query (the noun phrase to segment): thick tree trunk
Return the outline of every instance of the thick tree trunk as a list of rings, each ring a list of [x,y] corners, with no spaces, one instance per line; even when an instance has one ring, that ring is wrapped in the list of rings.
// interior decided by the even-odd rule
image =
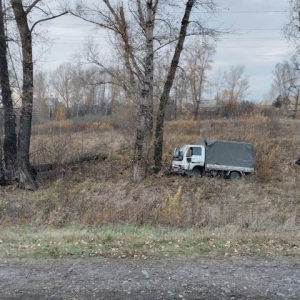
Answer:
[[[2,101],[4,109],[4,135],[3,148],[4,152],[5,172],[8,180],[13,180],[15,173],[17,169],[17,146],[16,123],[16,117],[14,112],[13,107],[12,95],[10,86],[8,66],[7,59],[7,48],[5,31],[4,20],[3,4],[2,0],[0,0],[0,71],[1,87]],[[2,161],[2,155],[1,158]]]
[[[194,114],[194,121],[197,121],[198,119],[199,111],[200,101],[198,100],[196,100],[196,104]]]
[[[176,71],[179,61],[187,31],[191,11],[195,3],[195,0],[188,0],[183,18],[181,24],[180,34],[172,60],[168,75],[164,87],[163,92],[160,98],[159,109],[158,113],[155,134],[154,155],[155,169],[156,174],[161,171],[162,167],[163,140],[164,124],[165,111],[167,103],[169,99],[169,95],[172,87]]]
[[[297,115],[298,110],[299,102],[300,95],[298,91],[297,94],[295,98],[295,105],[293,117],[295,119]]]
[[[31,31],[28,25],[26,12],[24,10],[21,0],[11,0],[13,10],[21,39],[22,47],[22,53],[23,59],[22,63],[23,73],[23,84],[22,105],[19,134],[18,139],[18,157],[19,187],[23,189],[36,190],[37,188],[37,184],[32,176],[30,172],[30,161],[29,156],[31,132],[33,97],[33,70],[32,47],[32,38]]]
[[[147,0],[147,17],[145,26],[146,38],[146,46],[145,69],[145,73],[143,79],[139,112],[139,121],[137,129],[136,139],[135,146],[135,154],[133,164],[133,176],[135,181],[140,181],[145,177],[147,168],[148,160],[148,153],[149,149],[144,149],[150,147],[150,142],[152,138],[153,120],[153,70],[154,66],[153,61],[154,56],[153,49],[153,41],[154,19],[156,6],[153,6],[152,0]]]
[[[3,185],[5,182],[5,177],[3,165],[3,161],[2,159],[3,155],[2,146],[3,148],[2,141],[2,135],[0,135],[0,185]]]

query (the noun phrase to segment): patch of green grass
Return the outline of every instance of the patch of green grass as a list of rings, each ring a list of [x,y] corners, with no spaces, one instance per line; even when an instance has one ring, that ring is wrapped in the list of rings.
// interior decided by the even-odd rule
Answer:
[[[131,225],[105,225],[107,226],[87,227],[71,226],[59,229],[46,227],[22,226],[2,226],[0,232],[0,257],[38,258],[89,257],[127,258],[132,257],[146,259],[150,257],[155,257],[189,258],[221,256],[252,256],[267,257],[300,256],[300,235],[295,232],[281,232],[273,233],[244,230],[239,232],[234,228],[220,228],[212,230],[206,229],[180,229],[176,228],[147,226],[139,227]]]

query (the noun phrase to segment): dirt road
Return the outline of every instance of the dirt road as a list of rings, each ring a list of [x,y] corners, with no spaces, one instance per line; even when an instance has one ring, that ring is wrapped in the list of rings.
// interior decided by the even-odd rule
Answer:
[[[300,264],[295,260],[271,260],[247,258],[230,258],[198,259],[194,261],[154,260],[144,260],[136,259],[116,260],[96,259],[56,260],[0,259],[0,299],[82,299],[120,299],[125,300],[190,299],[300,299]]]

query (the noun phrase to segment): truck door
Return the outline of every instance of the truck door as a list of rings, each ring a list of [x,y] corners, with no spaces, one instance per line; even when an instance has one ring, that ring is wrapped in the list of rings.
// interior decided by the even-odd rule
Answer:
[[[204,166],[204,151],[203,146],[192,146],[188,149],[187,156],[187,161],[189,164],[189,170],[193,170],[194,167],[199,166],[201,167]]]

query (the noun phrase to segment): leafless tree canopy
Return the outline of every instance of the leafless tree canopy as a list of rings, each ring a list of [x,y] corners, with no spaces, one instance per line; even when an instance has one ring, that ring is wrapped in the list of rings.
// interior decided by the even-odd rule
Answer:
[[[295,118],[299,109],[300,85],[300,62],[298,56],[294,55],[290,60],[285,60],[279,63],[277,63],[273,72],[273,82],[271,86],[271,90],[275,92],[274,95],[280,102],[282,108],[288,113],[291,111],[293,118]]]
[[[290,9],[289,12],[289,22],[285,25],[284,30],[284,32],[287,38],[294,43],[298,51],[299,51],[300,43],[300,2],[297,0],[289,0]]]

